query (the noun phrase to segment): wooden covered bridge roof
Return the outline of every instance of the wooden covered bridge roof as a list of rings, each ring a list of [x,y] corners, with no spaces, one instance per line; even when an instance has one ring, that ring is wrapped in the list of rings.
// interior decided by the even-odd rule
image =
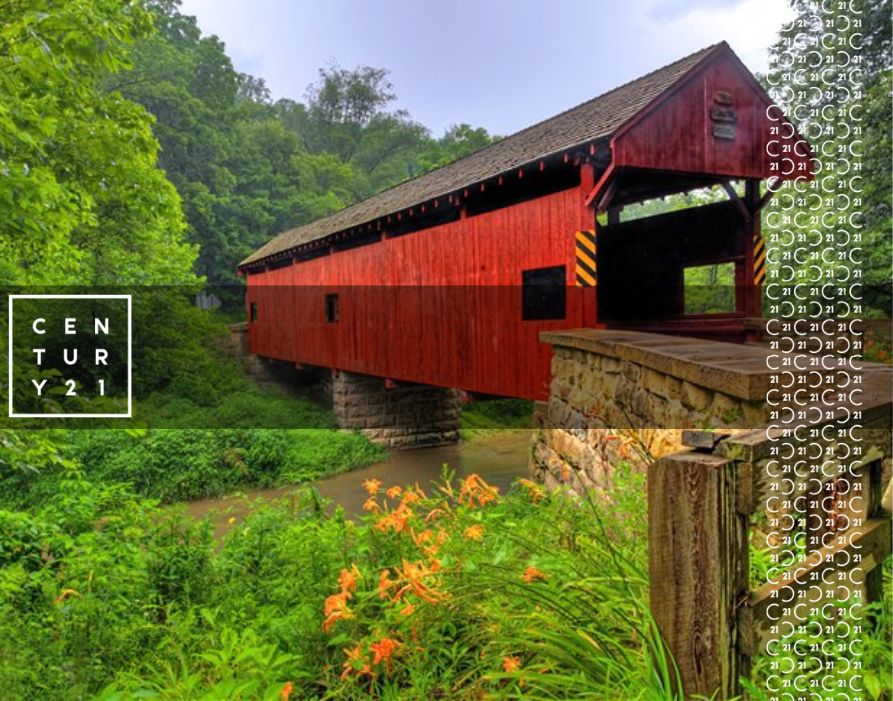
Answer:
[[[550,118],[520,131],[461,159],[399,184],[326,217],[281,233],[241,262],[240,269],[262,261],[273,261],[297,249],[319,243],[330,237],[418,205],[459,192],[500,175],[579,148],[610,136],[719,50],[731,51],[725,41],[701,50]]]

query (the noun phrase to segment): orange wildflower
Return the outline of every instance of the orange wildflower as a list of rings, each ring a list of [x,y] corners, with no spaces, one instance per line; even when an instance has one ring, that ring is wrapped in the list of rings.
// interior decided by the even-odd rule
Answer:
[[[288,701],[293,689],[293,684],[290,682],[286,682],[283,686],[280,692],[280,701]]]
[[[371,497],[377,494],[381,486],[381,480],[374,478],[364,480],[363,485],[364,488]]]
[[[394,511],[388,513],[381,518],[375,526],[382,531],[392,530],[395,532],[401,532],[405,529],[409,519],[413,514],[411,510],[402,502]]]
[[[353,614],[347,604],[347,600],[350,596],[350,592],[339,592],[341,593],[331,595],[325,600],[324,607],[324,614],[326,617],[323,626],[324,631],[328,632],[334,623],[340,620],[352,618]]]
[[[432,558],[432,568],[421,562],[410,563],[404,560],[402,569],[398,568],[397,573],[400,579],[404,582],[404,586],[395,593],[393,600],[400,600],[407,592],[411,592],[427,603],[439,603],[444,597],[443,593],[426,584],[425,580],[433,576],[440,567],[440,562]]]
[[[338,582],[341,589],[341,592],[347,594],[349,599],[351,592],[355,591],[357,584],[357,578],[359,577],[360,573],[355,564],[351,566],[350,570],[342,569],[339,575]]]
[[[521,661],[519,657],[515,656],[505,656],[502,663],[503,669],[506,673],[511,673],[517,671],[521,666]]]
[[[413,540],[416,545],[420,547],[434,538],[434,534],[432,530],[428,529],[416,534],[412,531]]]
[[[496,499],[498,494],[498,488],[487,483],[477,474],[472,474],[460,482],[460,487],[459,502],[470,506],[474,506],[476,502],[481,507]]]
[[[541,487],[541,486],[528,479],[521,479],[519,482],[527,491],[529,497],[533,503],[537,503],[545,495]]]
[[[362,508],[366,511],[372,511],[376,513],[381,509],[375,497],[371,495],[364,503]]]
[[[402,487],[396,485],[389,488],[386,492],[386,494],[389,498],[394,499],[398,498],[403,492]]]
[[[372,665],[376,665],[384,662],[389,675],[391,670],[392,658],[394,654],[401,646],[400,642],[391,638],[386,637],[372,644],[371,649],[374,654]]]
[[[524,572],[522,576],[523,581],[529,584],[535,581],[540,580],[544,580],[548,577],[541,571],[536,568],[531,566],[527,568]]]
[[[366,675],[375,676],[374,672],[372,672],[370,664],[366,661],[361,668],[357,669],[355,663],[362,659],[362,652],[358,645],[351,649],[344,648],[346,659],[342,666],[341,680],[345,680],[351,673],[355,673],[359,676]]]
[[[390,580],[390,570],[386,569],[381,572],[379,579],[378,586],[379,597],[382,599],[388,598],[390,589],[395,586],[396,586],[397,582]]]
[[[463,532],[464,537],[471,540],[478,541],[482,539],[484,533],[484,529],[483,525],[479,524],[475,524],[466,528]]]
[[[443,509],[439,508],[435,508],[428,512],[428,513],[425,517],[425,522],[427,523],[438,518],[443,517],[444,513]]]
[[[424,493],[420,488],[416,487],[415,489],[407,489],[404,493],[403,498],[403,502],[408,505],[420,502],[424,497]]]
[[[411,616],[415,611],[415,606],[409,601],[399,612],[400,615],[406,617]]]

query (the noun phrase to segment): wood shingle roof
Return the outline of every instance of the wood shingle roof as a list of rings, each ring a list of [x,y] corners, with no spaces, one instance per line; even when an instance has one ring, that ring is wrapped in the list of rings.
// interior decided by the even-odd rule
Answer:
[[[434,199],[447,196],[496,176],[609,136],[688,74],[708,56],[727,43],[723,42],[699,51],[550,118],[522,130],[461,159],[401,183],[326,217],[281,233],[241,262],[240,267],[248,265]]]

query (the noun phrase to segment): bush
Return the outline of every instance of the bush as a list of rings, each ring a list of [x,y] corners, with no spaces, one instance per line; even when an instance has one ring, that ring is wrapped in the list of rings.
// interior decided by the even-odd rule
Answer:
[[[180,501],[223,495],[243,487],[267,487],[311,480],[383,459],[385,452],[358,434],[317,429],[287,430],[153,429],[139,435],[118,430],[86,431],[76,434],[73,447],[74,456],[84,464],[91,479],[130,484],[137,493],[167,502]]]

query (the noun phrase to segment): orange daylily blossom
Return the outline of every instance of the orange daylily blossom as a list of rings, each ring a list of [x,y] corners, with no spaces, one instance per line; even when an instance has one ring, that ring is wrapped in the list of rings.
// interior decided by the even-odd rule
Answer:
[[[346,602],[352,597],[352,593],[356,588],[360,573],[356,565],[352,564],[350,569],[341,569],[338,580],[340,592],[329,596],[324,603],[324,611],[325,619],[323,625],[324,631],[328,632],[333,624],[337,621],[352,618],[353,614]]]
[[[484,532],[484,526],[480,524],[476,524],[466,528],[463,532],[464,537],[471,540],[478,541],[482,539]]]
[[[433,509],[425,516],[424,521],[427,523],[441,517],[445,514],[444,510],[438,507]]]
[[[498,488],[487,483],[477,474],[472,474],[460,482],[460,487],[459,502],[468,506],[474,506],[476,502],[481,507],[496,499],[498,494]]]
[[[536,503],[543,498],[544,494],[543,490],[540,485],[528,479],[522,479],[518,481],[527,491],[529,497],[533,503]]]
[[[535,581],[540,580],[545,580],[547,577],[545,573],[536,568],[531,566],[527,568],[524,572],[522,576],[523,581],[529,584]]]
[[[342,569],[339,575],[338,582],[342,593],[347,593],[349,598],[349,594],[355,590],[357,585],[357,580],[360,575],[360,573],[355,564],[352,564],[350,570]]]
[[[401,643],[394,639],[385,637],[371,645],[371,649],[374,654],[372,665],[376,665],[385,662],[387,673],[390,674],[393,654],[400,648]]]
[[[425,493],[417,485],[415,488],[406,490],[403,495],[403,502],[409,505],[419,503],[425,498]]]
[[[290,682],[286,682],[283,686],[280,692],[280,701],[288,701],[293,689],[293,684]]]
[[[390,529],[396,532],[402,532],[405,528],[409,519],[414,513],[402,502],[396,509],[384,515],[376,524],[376,528],[382,531],[386,531]]]
[[[345,680],[350,674],[355,673],[359,676],[367,675],[374,677],[376,673],[373,672],[369,663],[366,661],[358,671],[355,667],[353,663],[361,659],[362,655],[359,645],[351,649],[345,648],[344,651],[347,659],[342,666],[341,680]]]
[[[446,596],[444,594],[426,584],[424,580],[433,576],[440,567],[440,562],[432,558],[431,566],[418,562],[412,563],[404,560],[402,569],[397,567],[398,577],[406,583],[394,594],[393,600],[400,600],[407,592],[411,592],[427,603],[437,604]]]
[[[426,529],[417,534],[411,529],[411,533],[414,542],[416,546],[420,547],[434,539],[434,533],[431,529]]]
[[[371,497],[377,494],[381,486],[381,480],[374,478],[364,480],[363,485],[364,488]]]
[[[437,543],[434,543],[435,533],[430,529],[426,529],[417,534],[411,528],[410,530],[413,540],[416,546],[428,557],[433,558],[439,551],[439,544],[443,542],[438,533]]]
[[[398,485],[394,485],[387,490],[386,494],[389,498],[394,499],[399,498],[403,491],[402,487]]]
[[[398,582],[394,581],[390,579],[390,569],[385,569],[380,574],[378,585],[379,598],[384,599],[388,598],[390,589],[397,586]]]
[[[331,595],[325,600],[324,607],[324,611],[325,619],[323,625],[324,632],[328,632],[332,626],[337,621],[352,618],[353,614],[347,604],[347,599],[351,596],[349,592],[339,592],[341,593]]]
[[[515,656],[505,656],[502,663],[503,669],[506,673],[511,673],[517,671],[521,666],[521,661],[519,657]]]
[[[371,495],[364,503],[362,508],[366,511],[371,511],[376,513],[381,509],[375,497]]]

